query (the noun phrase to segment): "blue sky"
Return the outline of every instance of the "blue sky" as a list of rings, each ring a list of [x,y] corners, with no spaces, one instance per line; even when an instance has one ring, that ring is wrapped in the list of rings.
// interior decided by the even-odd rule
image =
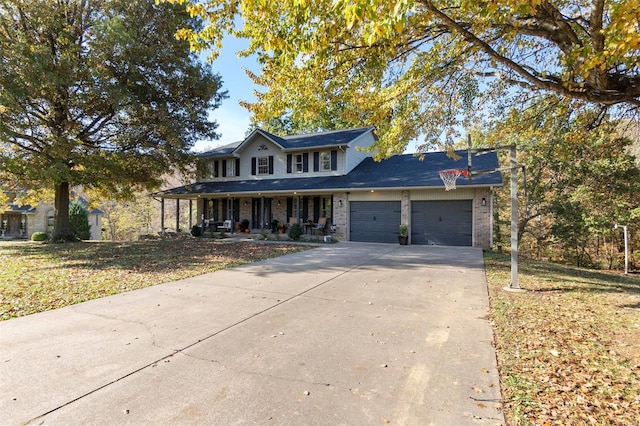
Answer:
[[[265,90],[265,88],[255,85],[251,79],[247,76],[244,70],[248,69],[256,74],[260,74],[260,68],[255,58],[251,57],[238,57],[237,52],[243,50],[248,44],[247,40],[238,39],[232,36],[226,36],[223,41],[223,48],[219,57],[213,62],[212,67],[214,72],[221,75],[223,82],[223,90],[227,91],[229,97],[222,102],[219,108],[211,112],[210,117],[218,123],[217,131],[220,135],[219,140],[205,141],[197,141],[192,150],[200,152],[219,146],[243,140],[249,127],[251,114],[246,109],[239,105],[239,101],[247,101],[251,102],[255,101],[254,90]],[[415,152],[415,141],[408,145],[406,152]],[[201,57],[205,60],[207,53]]]
[[[245,48],[249,43],[245,40],[241,40],[228,35],[223,41],[223,49],[220,56],[213,62],[212,67],[214,72],[221,75],[223,82],[222,89],[227,91],[229,98],[223,100],[220,107],[209,114],[219,125],[217,132],[222,135],[218,140],[197,142],[194,147],[194,151],[201,151],[218,146],[223,145],[244,139],[245,134],[250,124],[250,112],[239,105],[239,101],[254,101],[254,90],[258,88],[246,74],[243,69],[247,69],[259,74],[259,66],[255,58],[239,58],[236,53]],[[203,60],[208,55],[203,54]]]

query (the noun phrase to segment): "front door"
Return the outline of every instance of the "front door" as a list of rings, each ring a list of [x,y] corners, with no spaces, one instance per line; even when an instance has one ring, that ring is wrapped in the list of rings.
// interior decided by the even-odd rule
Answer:
[[[19,235],[20,233],[21,215],[19,214],[9,214],[6,216],[8,220],[7,223],[7,228],[6,235]]]
[[[272,198],[252,198],[252,222],[251,227],[254,229],[260,229],[265,228],[269,229],[271,227],[272,213]]]

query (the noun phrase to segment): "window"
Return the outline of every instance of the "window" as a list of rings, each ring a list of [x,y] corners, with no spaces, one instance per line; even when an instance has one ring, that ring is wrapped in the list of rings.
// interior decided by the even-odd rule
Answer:
[[[213,161],[211,161],[206,163],[206,177],[211,178],[216,177],[215,170],[215,165]]]
[[[269,162],[268,157],[261,157],[257,158],[257,174],[260,175],[265,175],[269,174]]]
[[[331,171],[331,156],[329,151],[324,151],[319,153],[319,170],[322,171]]]
[[[46,228],[48,233],[49,233],[53,232],[54,228],[55,214],[55,210],[50,208],[47,212],[46,219]]]
[[[229,160],[227,161],[226,162],[226,176],[236,176],[235,165],[236,162],[233,160]]]
[[[272,175],[274,172],[274,156],[270,156],[266,157],[251,157],[251,175]],[[240,171],[239,170],[239,164],[236,160],[236,172]]]
[[[302,173],[304,170],[303,154],[296,154],[294,157],[294,169],[295,173]]]
[[[320,217],[329,218],[333,217],[332,216],[332,198],[330,197],[322,197],[320,200]]]

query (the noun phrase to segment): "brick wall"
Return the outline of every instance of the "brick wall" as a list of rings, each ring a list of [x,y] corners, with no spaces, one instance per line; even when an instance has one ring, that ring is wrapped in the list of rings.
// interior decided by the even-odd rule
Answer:
[[[474,237],[473,239],[475,247],[479,247],[485,249],[491,248],[492,240],[492,211],[491,207],[492,203],[491,192],[487,187],[486,189],[476,189],[473,201],[473,221]],[[486,202],[484,206],[482,204],[483,197]]]

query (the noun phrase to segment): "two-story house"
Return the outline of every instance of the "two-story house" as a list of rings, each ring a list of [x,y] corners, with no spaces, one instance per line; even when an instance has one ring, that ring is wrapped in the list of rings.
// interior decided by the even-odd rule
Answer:
[[[322,217],[338,240],[370,242],[397,242],[399,224],[409,225],[410,244],[427,244],[490,247],[492,243],[492,188],[503,184],[500,173],[487,174],[469,179],[459,179],[457,190],[446,191],[437,172],[447,169],[467,169],[466,154],[462,151],[460,159],[454,160],[443,152],[425,153],[422,158],[412,155],[398,155],[377,163],[365,149],[376,141],[374,127],[360,128],[281,137],[259,129],[255,130],[243,141],[217,148],[199,155],[199,177],[196,183],[152,194],[164,203],[165,199],[188,200],[196,204],[198,224],[237,223],[247,218],[252,229],[270,228],[272,220],[317,224]],[[499,168],[495,152],[477,158],[473,165],[485,170]]]

